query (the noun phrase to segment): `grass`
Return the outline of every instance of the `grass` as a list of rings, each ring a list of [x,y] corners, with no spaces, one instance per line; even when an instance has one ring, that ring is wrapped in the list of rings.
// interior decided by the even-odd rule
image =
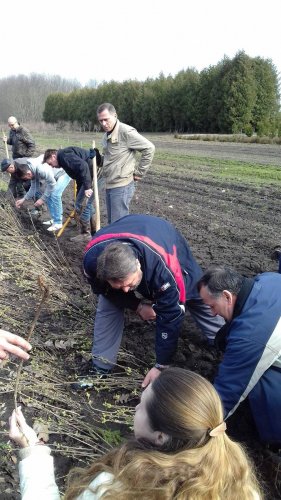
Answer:
[[[168,174],[178,175],[184,175],[187,177],[215,178],[222,181],[252,184],[259,186],[267,184],[279,186],[281,182],[281,166],[265,165],[234,160],[221,160],[212,158],[188,155],[156,152],[153,168],[156,172],[164,172]]]

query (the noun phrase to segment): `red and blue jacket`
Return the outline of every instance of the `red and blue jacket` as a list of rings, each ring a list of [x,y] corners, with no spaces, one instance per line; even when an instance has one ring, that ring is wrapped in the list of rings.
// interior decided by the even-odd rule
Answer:
[[[240,313],[230,322],[223,361],[220,365],[214,384],[221,397],[226,413],[226,418],[232,415],[241,402],[248,397],[252,412],[261,440],[265,442],[281,443],[281,274],[269,272],[261,274],[255,277],[251,290]]]
[[[169,364],[176,349],[181,325],[184,317],[186,300],[199,297],[196,285],[202,275],[202,271],[192,254],[187,242],[174,226],[165,220],[157,217],[146,215],[128,215],[99,230],[86,248],[84,259],[84,272],[95,294],[102,294],[117,305],[136,310],[140,301],[133,291],[126,293],[121,290],[112,289],[108,283],[103,283],[97,280],[96,275],[97,259],[107,245],[117,240],[130,244],[141,265],[143,276],[137,290],[143,297],[151,301],[156,314],[156,361],[161,364]]]

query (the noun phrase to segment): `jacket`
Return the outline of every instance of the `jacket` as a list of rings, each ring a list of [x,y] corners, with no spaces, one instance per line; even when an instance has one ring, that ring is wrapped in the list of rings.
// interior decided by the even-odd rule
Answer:
[[[143,215],[128,215],[103,228],[97,232],[86,248],[84,259],[84,272],[95,294],[102,294],[118,306],[137,310],[140,300],[133,291],[126,293],[121,290],[113,290],[109,284],[98,281],[96,275],[97,258],[108,244],[117,240],[130,244],[140,263],[143,274],[142,280],[136,291],[147,299],[153,302],[153,307],[156,314],[156,361],[161,364],[168,364],[176,350],[181,325],[184,317],[186,300],[198,297],[196,284],[202,274],[202,270],[194,258],[186,240],[170,223],[158,217]]]
[[[59,167],[63,168],[70,177],[76,181],[77,185],[77,191],[78,193],[82,186],[86,190],[91,189],[92,185],[93,172],[92,169],[92,163],[90,157],[90,151],[79,147],[68,147],[58,151],[57,155],[57,159]]]
[[[116,125],[111,134],[104,134],[102,141],[103,151],[102,159],[103,173],[105,180],[107,189],[124,186],[133,181],[133,173],[139,177],[143,177],[149,168],[152,162],[155,150],[155,146],[148,140],[138,133],[136,129],[117,120]],[[140,152],[141,156],[138,165],[136,165],[136,152]]]
[[[265,442],[276,442],[281,443],[281,311],[281,275],[276,273],[264,273],[255,277],[253,284],[240,313],[233,318],[229,324],[224,357],[214,382],[215,387],[219,393],[222,400],[227,418],[232,414],[243,400],[248,397],[251,409],[261,440]]]
[[[20,452],[21,461],[19,463],[20,488],[22,500],[60,500],[61,498],[55,479],[53,459],[50,448],[44,445],[27,448],[23,448]],[[87,489],[77,497],[77,500],[98,500],[107,489],[107,485],[111,483],[114,478],[113,475],[107,472],[100,472],[88,486],[93,490]],[[94,491],[98,488],[96,494]]]
[[[24,197],[25,200],[29,200],[35,197],[36,193],[40,191],[40,181],[45,181],[45,190],[40,198],[44,201],[48,198],[54,189],[56,185],[56,181],[52,167],[47,164],[42,164],[43,156],[41,154],[38,158],[34,159],[30,159],[25,162],[33,173],[33,177],[31,180],[31,184],[30,188]]]
[[[34,140],[27,129],[23,128],[21,125],[16,129],[10,130],[9,136],[6,143],[12,146],[12,155],[13,159],[25,157],[32,157],[35,151],[35,144]]]

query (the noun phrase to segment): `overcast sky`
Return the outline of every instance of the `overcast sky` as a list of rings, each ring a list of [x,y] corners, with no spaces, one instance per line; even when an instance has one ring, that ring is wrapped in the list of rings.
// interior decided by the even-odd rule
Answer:
[[[184,68],[192,67],[200,71],[208,66],[217,64],[225,55],[231,58],[240,50],[244,50],[251,57],[259,56],[271,59],[281,73],[280,23],[281,15],[281,0],[266,0],[265,2],[253,0],[237,0],[233,2],[226,0],[174,0],[170,1],[160,0],[81,0],[77,1],[65,0],[14,0],[1,2],[1,51],[0,78],[11,75],[36,73],[53,75],[57,74],[67,78],[76,79],[84,85],[90,80],[101,81],[156,78],[162,71],[165,76],[174,75]]]

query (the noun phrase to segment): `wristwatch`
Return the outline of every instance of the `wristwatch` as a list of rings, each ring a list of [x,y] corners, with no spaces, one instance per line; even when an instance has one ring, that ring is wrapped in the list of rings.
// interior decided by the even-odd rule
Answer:
[[[156,368],[161,371],[165,369],[169,368],[169,365],[164,365],[157,363],[153,366]]]

